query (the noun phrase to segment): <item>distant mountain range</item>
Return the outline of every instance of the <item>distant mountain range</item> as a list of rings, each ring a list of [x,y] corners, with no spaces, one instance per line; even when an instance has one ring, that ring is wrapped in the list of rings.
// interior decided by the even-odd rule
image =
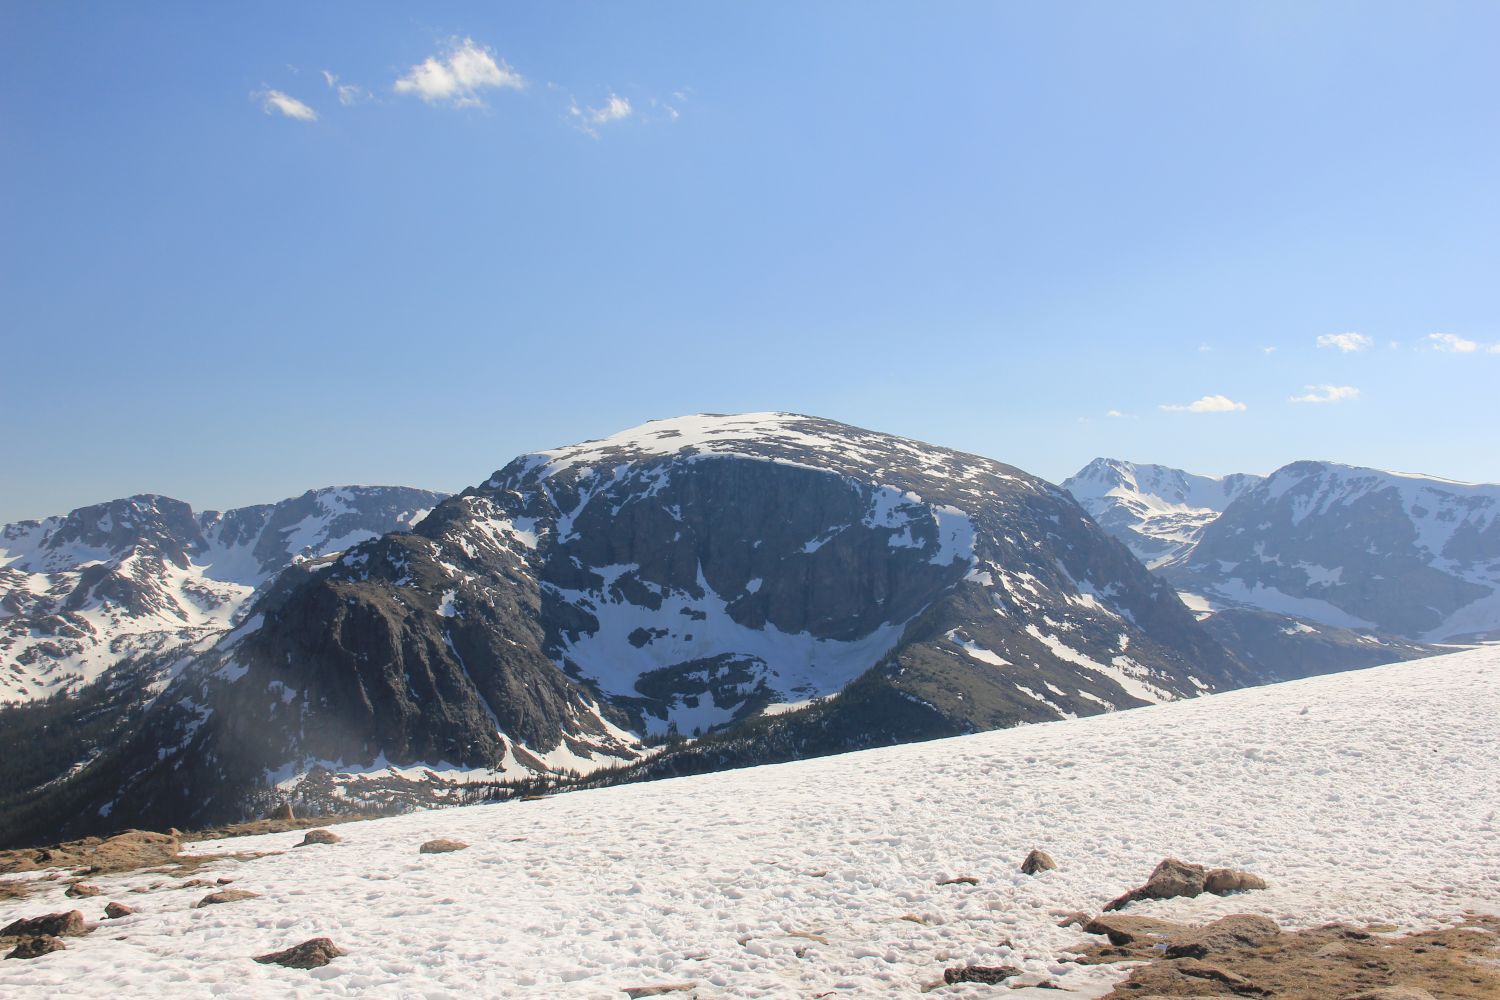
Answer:
[[[766,413],[659,420],[608,438],[520,457],[458,496],[368,487],[316,491],[273,506],[202,516],[167,498],[139,497],[5,528],[0,565],[0,695],[22,703],[0,711],[0,736],[19,749],[0,773],[0,844],[131,827],[194,826],[246,817],[287,799],[320,810],[452,802],[536,780],[629,780],[779,760],[1111,711],[1262,682],[1430,654],[1422,640],[1484,624],[1495,566],[1492,487],[1458,487],[1450,503],[1413,479],[1395,508],[1374,485],[1330,492],[1290,473],[1217,479],[1099,459],[1060,488],[996,461],[809,416]],[[1430,615],[1389,607],[1359,573],[1396,573],[1402,553],[1395,589],[1429,587]]]
[[[1124,543],[1149,569],[1172,563],[1194,547],[1206,527],[1220,515],[1230,503],[1264,478],[1249,473],[1217,477],[1197,475],[1160,465],[1134,463],[1099,457],[1062,484],[1104,529]]]
[[[164,496],[142,495],[77,509],[64,516],[9,524],[0,529],[0,701],[35,699],[81,687],[127,659],[162,653],[176,646],[220,633],[233,624],[260,587],[289,565],[342,550],[361,541],[413,526],[443,498],[444,494],[409,488],[357,486],[317,490],[273,504],[196,514],[188,504]]]
[[[1191,607],[1205,612],[1247,608],[1334,628],[1399,637],[1415,642],[1460,642],[1500,637],[1500,485],[1480,485],[1315,461],[1294,462],[1265,477],[1242,475],[1211,479],[1161,467],[1098,458],[1064,484],[1105,529],[1125,543],[1182,592]]]

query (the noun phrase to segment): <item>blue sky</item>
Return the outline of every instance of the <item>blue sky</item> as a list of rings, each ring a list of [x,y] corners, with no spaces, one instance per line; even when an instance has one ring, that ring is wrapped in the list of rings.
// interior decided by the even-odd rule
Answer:
[[[1306,457],[1500,482],[1495,399],[1500,377],[1500,6],[1493,4],[682,4],[5,5],[0,11],[0,287],[6,431],[0,438],[0,520],[39,516],[134,492],[164,492],[206,508],[262,502],[334,482],[400,483],[458,490],[517,455],[685,412],[778,409],[814,413],[981,453],[1058,480],[1099,454],[1211,472],[1263,471]]]

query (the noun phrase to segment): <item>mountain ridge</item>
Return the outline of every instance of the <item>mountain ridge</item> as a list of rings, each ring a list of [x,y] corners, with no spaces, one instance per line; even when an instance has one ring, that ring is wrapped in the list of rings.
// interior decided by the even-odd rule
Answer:
[[[1248,684],[1257,677],[1201,628],[1173,592],[1096,526],[1065,491],[1003,463],[813,417],[767,413],[671,418],[606,438],[517,458],[480,484],[442,502],[411,531],[374,538],[282,579],[232,635],[174,667],[150,714],[92,770],[132,776],[122,784],[89,786],[90,767],[58,798],[82,829],[94,824],[180,825],[240,816],[277,798],[308,793],[310,776],[332,770],[363,772],[340,787],[349,804],[376,787],[387,795],[394,769],[429,768],[506,780],[628,764],[649,755],[646,739],[730,729],[773,712],[793,730],[792,752],[806,754],[1102,712]]]

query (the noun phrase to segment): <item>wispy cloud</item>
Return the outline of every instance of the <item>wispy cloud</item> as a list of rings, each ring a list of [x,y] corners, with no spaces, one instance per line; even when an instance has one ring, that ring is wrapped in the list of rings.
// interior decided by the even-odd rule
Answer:
[[[350,106],[370,98],[370,93],[362,87],[357,85],[340,83],[338,76],[325,69],[321,71],[327,85],[334,90],[341,105]]]
[[[569,113],[583,131],[597,138],[598,134],[596,129],[601,126],[626,120],[632,117],[634,113],[630,100],[612,92],[603,105],[596,107],[581,107],[576,100],[570,102]]]
[[[1266,346],[1262,348],[1262,352],[1267,355],[1274,354],[1277,350],[1277,346]]]
[[[1365,350],[1373,344],[1372,338],[1358,332],[1346,332],[1318,336],[1316,341],[1318,348],[1333,347],[1344,353],[1355,352]]]
[[[1476,353],[1500,353],[1500,343],[1485,344],[1450,333],[1436,333],[1427,335],[1424,339],[1430,349],[1445,353],[1469,354]]]
[[[1171,412],[1212,413],[1221,413],[1247,410],[1246,404],[1234,401],[1223,395],[1214,394],[1205,396],[1189,404],[1161,404],[1160,409]]]
[[[1109,418],[1122,418],[1126,415],[1117,409],[1111,409],[1106,412],[1105,416]]]
[[[1326,385],[1308,385],[1304,387],[1306,391],[1305,395],[1288,397],[1290,402],[1299,403],[1333,403],[1356,398],[1360,395],[1359,389],[1351,386]]]
[[[462,40],[454,39],[445,52],[414,66],[394,84],[395,93],[415,95],[430,104],[449,104],[455,107],[484,106],[479,92],[488,89],[524,89],[525,79],[502,60],[497,60],[492,50],[466,37]]]
[[[264,91],[253,93],[251,96],[261,98],[263,111],[267,114],[279,114],[285,117],[308,122],[317,121],[318,114],[309,106],[301,101],[279,90],[269,89]]]

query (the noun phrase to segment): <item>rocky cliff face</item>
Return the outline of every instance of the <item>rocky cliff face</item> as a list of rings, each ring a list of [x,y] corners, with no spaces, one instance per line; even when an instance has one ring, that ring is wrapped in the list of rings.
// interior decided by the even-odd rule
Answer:
[[[1008,726],[1165,701],[1250,682],[1256,677],[1203,630],[1174,594],[1096,526],[1063,490],[997,462],[810,417],[752,413],[658,421],[607,439],[518,458],[480,485],[440,504],[411,533],[364,541],[333,561],[285,578],[233,635],[169,673],[174,678],[134,745],[142,769],[105,800],[81,802],[78,814],[105,812],[112,823],[186,823],[233,817],[267,794],[295,794],[312,773],[505,778],[565,770],[586,771],[639,759],[644,739],[675,734],[753,732],[769,718],[826,736],[779,743],[794,754]]]
[[[1282,468],[1235,500],[1205,531],[1189,556],[1163,572],[1180,589],[1201,596],[1213,606],[1251,607],[1345,628],[1379,631],[1429,643],[1500,636],[1500,486],[1466,484],[1319,462],[1297,462]]]
[[[1245,473],[1211,478],[1159,465],[1140,464],[1099,457],[1062,484],[1104,529],[1127,546],[1147,566],[1154,569],[1180,560],[1197,542],[1205,529],[1231,503],[1263,478]]]
[[[345,487],[317,490],[279,503],[219,512],[195,513],[188,504],[162,496],[142,495],[74,510],[69,515],[7,525],[0,529],[0,702],[31,700],[77,689],[127,659],[153,655],[224,630],[233,623],[256,590],[292,562],[313,558],[415,523],[444,496],[424,490],[386,487]]]

